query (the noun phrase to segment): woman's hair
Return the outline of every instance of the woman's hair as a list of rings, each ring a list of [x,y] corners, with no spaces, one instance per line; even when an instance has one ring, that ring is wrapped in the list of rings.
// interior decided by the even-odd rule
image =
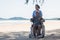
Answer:
[[[35,6],[37,6],[40,10],[40,7],[37,3]]]

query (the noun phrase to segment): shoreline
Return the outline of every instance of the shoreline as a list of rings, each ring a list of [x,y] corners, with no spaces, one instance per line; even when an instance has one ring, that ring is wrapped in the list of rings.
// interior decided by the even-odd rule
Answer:
[[[0,32],[5,32],[18,31],[30,31],[30,28],[32,23],[31,22],[26,20],[22,21],[18,20],[20,21],[11,21],[7,20],[9,21],[1,21],[0,24]],[[60,29],[60,21],[55,21],[49,20],[51,21],[47,20],[48,21],[44,22],[45,27],[46,31],[51,30]]]

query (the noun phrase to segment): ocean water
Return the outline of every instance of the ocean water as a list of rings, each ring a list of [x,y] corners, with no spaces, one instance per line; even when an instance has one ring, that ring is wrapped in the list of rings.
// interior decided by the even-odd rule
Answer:
[[[0,25],[10,25],[21,24],[27,24],[27,23],[31,24],[32,23],[28,20],[0,20]]]
[[[13,24],[15,23],[16,24],[22,24],[29,23],[29,24],[33,23],[29,21],[31,20],[0,20],[0,24],[7,24],[5,23],[10,24],[8,23]],[[45,22],[60,22],[60,20],[45,20]]]

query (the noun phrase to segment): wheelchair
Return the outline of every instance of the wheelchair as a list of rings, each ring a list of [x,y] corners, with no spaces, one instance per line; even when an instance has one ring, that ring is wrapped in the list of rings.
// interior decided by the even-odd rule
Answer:
[[[42,18],[40,21],[42,22],[41,26],[42,24],[42,27],[40,31],[40,35],[38,36],[36,35],[37,38],[44,38],[45,36],[45,27],[43,23],[44,22],[46,21]],[[33,24],[31,25],[31,30],[29,36],[29,38],[36,38],[34,36],[33,29],[33,25],[34,23],[33,22],[34,20],[32,17],[30,20]]]

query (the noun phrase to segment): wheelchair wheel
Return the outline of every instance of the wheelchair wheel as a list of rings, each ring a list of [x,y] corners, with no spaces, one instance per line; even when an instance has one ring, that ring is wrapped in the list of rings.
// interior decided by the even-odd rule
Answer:
[[[32,38],[31,34],[29,34],[29,38]]]
[[[30,34],[29,33],[29,38],[34,38],[34,35]]]
[[[43,24],[42,31],[42,38],[46,37],[45,36],[45,26]]]

